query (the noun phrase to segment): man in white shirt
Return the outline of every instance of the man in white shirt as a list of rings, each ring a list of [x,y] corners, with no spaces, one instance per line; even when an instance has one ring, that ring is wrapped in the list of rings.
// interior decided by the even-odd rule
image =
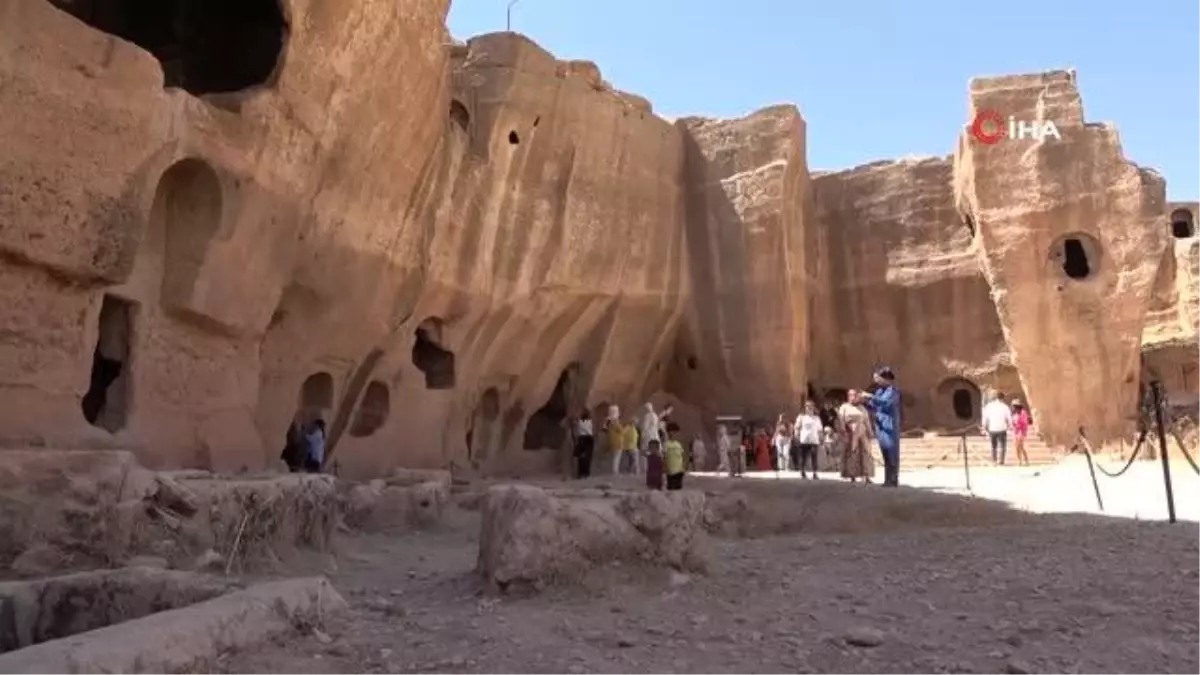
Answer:
[[[981,425],[983,430],[989,437],[993,463],[1004,465],[1007,447],[1007,434],[1012,422],[1012,411],[1004,401],[1000,392],[995,392],[992,400],[983,407]]]

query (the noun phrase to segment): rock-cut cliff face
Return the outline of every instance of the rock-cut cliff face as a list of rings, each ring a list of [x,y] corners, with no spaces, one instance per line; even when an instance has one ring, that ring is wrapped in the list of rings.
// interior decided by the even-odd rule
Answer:
[[[1124,160],[1116,130],[1106,125],[1086,124],[1073,72],[1053,72],[1039,75],[978,79],[971,83],[970,98],[972,113],[988,110],[1026,122],[1053,122],[1059,134],[1035,138],[1006,138],[996,144],[983,144],[964,131],[956,159],[962,208],[978,229],[980,264],[988,280],[1007,343],[1045,437],[1063,444],[1071,443],[1081,425],[1094,437],[1111,438],[1129,431],[1136,410],[1143,328],[1153,284],[1170,235],[1162,226],[1165,207],[1165,183],[1158,175]]]
[[[775,369],[780,360],[804,365],[804,344],[789,338],[803,308],[801,227],[804,180],[803,123],[792,106],[694,129],[655,117],[645,99],[611,89],[590,62],[562,62],[518,34],[495,34],[454,45],[443,28],[447,3],[359,3],[345,7],[291,0],[276,17],[225,2],[195,5],[176,23],[198,33],[147,32],[112,2],[53,4],[44,0],[18,0],[3,9],[3,55],[5,133],[17,143],[0,161],[5,327],[0,379],[11,395],[0,415],[0,432],[8,443],[134,446],[148,463],[236,469],[263,466],[278,458],[287,424],[299,414],[327,420],[331,455],[345,471],[368,475],[398,464],[446,464],[515,472],[557,469],[566,412],[618,403],[630,411],[672,381],[698,394],[717,383],[727,396],[711,405],[738,401],[734,372],[750,369],[772,388],[756,402],[787,398],[799,375]],[[710,282],[699,294],[725,307],[726,317],[696,317],[692,279],[698,236],[716,247],[740,238],[741,259],[726,261],[724,282],[740,282],[763,254],[795,273],[762,276],[734,294]],[[243,26],[249,56],[276,45],[251,83],[244,63],[199,49],[207,23]],[[734,310],[748,298],[771,331],[750,336]],[[696,346],[690,359],[677,356],[684,332]],[[751,132],[771,139],[756,147],[736,143]],[[716,335],[736,342],[726,354]],[[692,239],[684,222],[702,222]],[[711,220],[688,219],[709,207]]]
[[[1021,397],[1020,381],[1012,364],[986,279],[977,263],[975,234],[955,209],[953,162],[948,157],[879,162],[847,171],[824,173],[813,178],[817,220],[820,224],[809,244],[813,286],[811,378],[818,393],[867,386],[873,366],[890,365],[901,374],[904,427],[950,430],[977,426],[982,397],[989,391],[1000,390],[1012,397]]]
[[[971,105],[1059,123],[1062,143],[978,145],[964,137],[954,159],[887,162],[809,177],[805,123],[794,106],[772,106],[734,120],[663,120],[638,96],[614,90],[589,61],[561,61],[522,36],[503,32],[455,44],[444,27],[449,0],[328,2],[308,0],[184,0],[151,17],[124,0],[9,0],[0,5],[0,132],[7,142],[0,169],[0,445],[133,448],[147,464],[237,470],[274,464],[292,419],[321,417],[329,424],[329,457],[342,473],[369,476],[399,465],[456,465],[499,474],[560,470],[567,414],[619,404],[627,417],[649,399],[677,402],[677,418],[693,429],[708,428],[717,413],[764,418],[795,411],[802,398],[866,384],[872,367],[885,362],[898,370],[906,400],[904,426],[949,429],[973,422],[986,389],[1029,397],[1048,436],[1066,442],[1081,423],[1099,437],[1123,434],[1136,394],[1139,356],[1182,397],[1195,390],[1195,205],[1165,205],[1161,179],[1124,161],[1112,129],[1085,124],[1074,79],[1063,73],[976,81]],[[1081,251],[1089,262],[1083,280],[1064,269]]]
[[[0,5],[0,132],[8,140],[0,159],[0,294],[0,381],[5,391],[0,430],[6,441],[76,446],[118,445],[136,448],[148,463],[223,467],[260,466],[278,455],[284,430],[260,424],[273,405],[297,405],[301,378],[288,380],[300,367],[330,373],[309,392],[319,398],[385,333],[416,269],[408,252],[417,248],[403,215],[441,138],[448,87],[444,21],[448,1],[331,3],[253,2],[180,3],[181,16],[141,17],[125,3],[15,0]],[[304,323],[300,338],[281,350],[267,333],[297,320]],[[243,43],[236,52],[212,49],[214,32]]]

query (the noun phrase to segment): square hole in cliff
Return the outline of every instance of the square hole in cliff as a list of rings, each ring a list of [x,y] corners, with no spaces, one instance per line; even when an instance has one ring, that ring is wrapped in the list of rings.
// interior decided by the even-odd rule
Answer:
[[[84,417],[91,424],[114,433],[125,427],[127,419],[131,375],[129,365],[131,353],[134,306],[131,302],[115,296],[106,294],[103,298],[99,316],[97,342],[94,349],[88,389],[82,398],[81,406]]]
[[[1101,244],[1095,237],[1083,232],[1075,232],[1060,237],[1051,244],[1048,254],[1049,262],[1058,267],[1060,273],[1067,279],[1078,282],[1093,278],[1102,266],[1103,252]]]
[[[226,580],[185,572],[142,567],[131,567],[122,569],[87,572],[23,581],[0,582],[0,653],[15,651],[30,646],[79,634],[208,600],[236,589],[239,585]]]
[[[1194,220],[1191,211],[1187,209],[1178,209],[1171,213],[1171,228],[1172,236],[1178,239],[1184,239],[1189,238],[1195,235],[1195,231]]]

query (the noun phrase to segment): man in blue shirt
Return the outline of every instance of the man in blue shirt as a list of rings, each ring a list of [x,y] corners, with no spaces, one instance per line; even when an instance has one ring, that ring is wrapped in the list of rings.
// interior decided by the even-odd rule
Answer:
[[[866,405],[873,415],[878,441],[885,465],[885,477],[883,485],[887,487],[898,487],[900,436],[900,396],[895,384],[895,374],[890,368],[885,366],[877,370],[873,376],[878,389],[866,399]]]

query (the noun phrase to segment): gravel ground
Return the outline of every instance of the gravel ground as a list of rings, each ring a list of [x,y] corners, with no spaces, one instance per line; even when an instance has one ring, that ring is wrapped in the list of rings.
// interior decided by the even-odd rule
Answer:
[[[1198,531],[1193,524],[1169,524],[1086,517],[1021,515],[1016,524],[859,534],[809,534],[713,540],[711,570],[704,576],[615,568],[599,571],[585,587],[550,589],[534,597],[494,599],[481,595],[474,573],[479,519],[476,512],[452,509],[442,524],[430,531],[349,537],[330,577],[352,606],[349,615],[331,620],[322,632],[295,636],[246,652],[226,655],[213,667],[220,672],[512,672],[541,673],[644,672],[1198,672]]]

